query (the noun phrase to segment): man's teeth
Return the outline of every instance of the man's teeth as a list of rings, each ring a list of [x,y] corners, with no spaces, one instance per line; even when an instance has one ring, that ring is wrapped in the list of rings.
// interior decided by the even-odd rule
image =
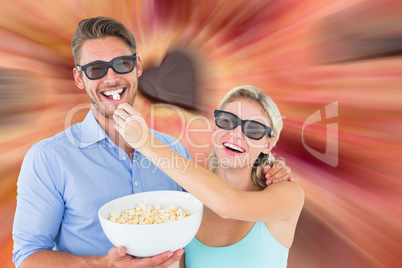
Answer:
[[[103,94],[108,96],[112,95],[116,95],[121,93],[123,92],[123,88],[122,88],[120,89],[119,89],[111,91],[104,91]]]
[[[245,150],[233,144],[229,143],[223,143],[224,146],[237,151],[244,153],[245,151]]]
[[[102,93],[107,96],[112,96],[113,98],[113,100],[120,100],[120,95],[123,91],[123,89],[119,89],[111,91],[106,91]]]

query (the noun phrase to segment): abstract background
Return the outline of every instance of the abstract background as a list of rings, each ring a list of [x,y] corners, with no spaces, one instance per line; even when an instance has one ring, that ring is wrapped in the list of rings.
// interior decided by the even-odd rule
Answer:
[[[289,257],[288,267],[402,267],[402,230],[400,226],[402,219],[402,173],[399,169],[402,156],[402,31],[399,26],[402,19],[401,4],[394,0],[303,0],[242,1],[235,0],[195,1],[82,1],[76,0],[52,1],[48,0],[22,1],[8,1],[0,2],[0,217],[0,267],[13,267],[11,232],[16,202],[16,182],[24,155],[34,143],[61,131],[71,122],[80,122],[86,113],[88,100],[85,93],[77,89],[72,78],[73,60],[70,47],[72,35],[80,19],[102,15],[115,18],[123,22],[134,34],[137,40],[138,52],[146,69],[159,65],[168,51],[174,49],[185,51],[193,56],[197,79],[194,94],[194,109],[180,108],[185,116],[185,124],[172,109],[157,108],[153,123],[156,130],[178,137],[182,130],[187,135],[181,140],[196,161],[202,164],[204,159],[195,153],[207,156],[211,146],[200,146],[210,141],[210,131],[199,132],[191,130],[205,128],[205,122],[190,119],[201,115],[212,121],[212,112],[227,91],[236,86],[246,84],[258,86],[276,102],[284,117],[284,129],[275,151],[276,157],[284,158],[305,192],[306,200]],[[139,93],[135,106],[151,121],[151,108],[157,101]]]

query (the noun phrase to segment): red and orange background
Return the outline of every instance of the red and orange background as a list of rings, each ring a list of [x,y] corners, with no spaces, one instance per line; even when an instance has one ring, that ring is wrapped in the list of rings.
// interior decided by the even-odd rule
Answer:
[[[287,0],[259,1],[255,0],[179,1],[52,1],[48,0],[26,1],[8,1],[0,2],[0,217],[0,267],[13,267],[11,233],[16,201],[16,183],[23,158],[28,149],[37,141],[56,134],[65,128],[67,114],[88,101],[86,94],[76,88],[72,78],[73,59],[70,46],[72,36],[80,19],[102,15],[115,18],[123,22],[134,34],[137,40],[138,52],[145,68],[158,64],[169,49],[177,48],[189,51],[196,56],[197,83],[196,110],[182,109],[187,123],[196,114],[212,119],[211,113],[228,90],[238,85],[249,84],[258,86],[276,102],[284,117],[284,129],[275,151],[277,157],[283,157],[305,192],[306,200],[289,257],[288,268],[345,267],[402,267],[402,203],[402,174],[400,170],[402,154],[402,58],[389,43],[383,41],[402,37],[402,31],[397,27],[402,19],[400,3],[394,0],[347,1],[343,0]],[[176,113],[159,108],[154,123],[155,129],[177,137],[183,127],[190,138],[181,140],[196,161],[195,153],[208,154],[210,148],[197,149],[193,145],[209,143],[210,133],[191,132],[190,128],[204,128],[201,121],[183,126]],[[330,165],[310,154],[306,147],[325,153],[327,136],[326,126],[337,123],[337,138],[337,165]],[[303,123],[318,110],[325,119],[325,107],[335,101],[338,105],[335,117],[303,127]],[[135,107],[150,120],[153,101],[139,93]],[[81,111],[73,117],[74,122],[81,121],[86,111]]]

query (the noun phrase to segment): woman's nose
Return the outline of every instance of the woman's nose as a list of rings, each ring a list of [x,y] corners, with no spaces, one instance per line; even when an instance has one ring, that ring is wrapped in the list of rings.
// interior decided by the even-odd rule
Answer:
[[[230,133],[233,138],[241,138],[243,134],[242,130],[242,126],[240,125],[236,126],[232,131],[231,129]]]

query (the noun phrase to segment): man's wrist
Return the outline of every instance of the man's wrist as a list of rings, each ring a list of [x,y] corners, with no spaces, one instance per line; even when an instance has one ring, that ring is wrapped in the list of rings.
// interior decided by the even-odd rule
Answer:
[[[98,256],[83,256],[83,266],[81,267],[89,267],[87,268],[94,267],[109,268],[113,268],[115,267],[110,261],[108,257],[108,255],[100,255]]]

